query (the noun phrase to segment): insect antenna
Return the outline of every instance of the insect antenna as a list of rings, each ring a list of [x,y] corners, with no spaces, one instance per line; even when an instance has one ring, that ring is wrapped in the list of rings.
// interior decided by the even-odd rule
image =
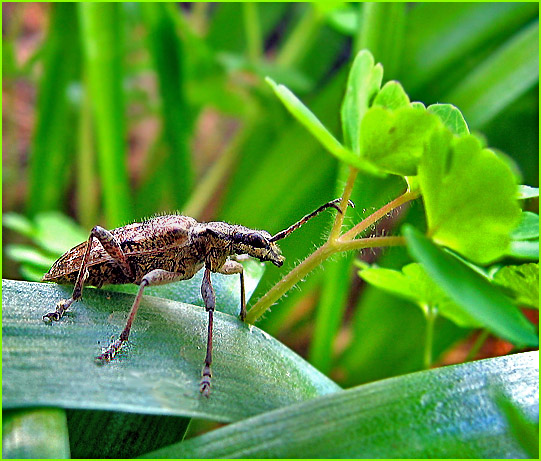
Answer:
[[[309,214],[308,214],[292,225],[286,229],[274,235],[270,240],[270,242],[275,242],[284,238],[307,222],[309,220],[317,215],[322,211],[327,208],[331,207],[335,208],[338,212],[342,213],[341,209],[337,204],[343,199],[337,198],[321,206],[317,209]],[[350,200],[348,200],[348,204],[353,208],[355,207],[354,203]]]

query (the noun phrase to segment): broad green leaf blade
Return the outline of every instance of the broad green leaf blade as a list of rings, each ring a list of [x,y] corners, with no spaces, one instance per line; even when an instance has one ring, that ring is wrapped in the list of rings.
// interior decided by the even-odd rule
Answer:
[[[277,96],[292,115],[319,141],[326,150],[340,160],[355,167],[376,173],[376,169],[362,160],[338,141],[309,109],[285,86],[276,84],[273,80],[268,77],[264,80],[270,85]]]
[[[517,345],[537,346],[539,342],[538,337],[533,326],[512,303],[483,277],[449,254],[442,251],[418,231],[410,226],[405,226],[404,231],[409,251],[416,260],[422,263],[430,276],[450,297],[459,306],[493,333]]]
[[[361,122],[361,137],[360,141],[361,157],[384,171],[394,174],[405,176],[411,176],[417,174],[417,167],[423,154],[426,141],[437,122],[437,118],[428,112],[407,106],[392,111],[378,106],[369,108]]]
[[[513,292],[514,297],[519,304],[535,307],[539,309],[539,264],[530,263],[517,266],[506,266],[500,269],[494,276],[494,282],[509,289]]]
[[[418,169],[420,186],[424,201],[430,234],[434,241],[455,250],[467,258],[479,263],[488,263],[502,256],[509,247],[511,231],[516,227],[520,216],[520,210],[516,196],[516,187],[514,175],[507,163],[490,150],[483,147],[478,139],[471,135],[459,137],[453,136],[448,130],[438,129],[433,131]]]
[[[55,408],[42,408],[38,409],[31,409],[4,411],[2,415],[2,459],[37,459],[41,458],[58,459],[70,459],[70,452],[66,414],[63,409]]]
[[[428,107],[427,111],[437,115],[442,121],[445,126],[454,134],[460,136],[469,134],[469,128],[460,110],[452,104],[433,104]]]
[[[53,308],[57,301],[70,295],[71,289],[54,285],[3,280],[3,408],[17,408],[25,406],[57,406],[66,408],[121,411],[178,416],[192,416],[226,422],[233,421],[330,392],[336,392],[339,387],[287,348],[257,328],[243,323],[231,316],[216,311],[214,319],[213,372],[211,396],[207,400],[200,395],[199,384],[205,353],[208,316],[202,308],[159,298],[144,297],[130,336],[131,345],[111,363],[101,367],[96,366],[93,359],[112,336],[120,333],[133,300],[131,295],[88,289],[84,293],[84,300],[75,304],[72,311],[59,322],[49,326],[41,322],[42,315]]]
[[[506,106],[535,85],[539,78],[539,22],[535,21],[520,31],[483,62],[472,72],[452,91],[443,100],[452,101],[460,108],[472,126],[478,127],[487,122],[503,110]]]
[[[383,69],[380,63],[375,66],[373,55],[367,50],[361,50],[355,58],[349,73],[346,89],[341,110],[341,116],[342,128],[345,145],[350,148],[352,152],[358,156],[361,151],[361,135],[360,128],[364,115],[368,109],[372,100],[376,95],[381,85],[383,74]]]
[[[526,455],[514,438],[498,406],[495,394],[502,392],[532,421],[537,420],[539,413],[539,355],[537,351],[420,372],[375,382],[254,417],[146,455],[151,458],[412,458],[521,458]]]

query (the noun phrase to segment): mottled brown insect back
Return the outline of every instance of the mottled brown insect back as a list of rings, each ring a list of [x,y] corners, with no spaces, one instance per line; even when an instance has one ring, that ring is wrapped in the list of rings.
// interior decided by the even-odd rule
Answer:
[[[267,232],[221,222],[200,223],[190,217],[178,215],[159,216],[141,223],[134,223],[109,231],[99,226],[93,228],[87,241],[74,247],[57,260],[42,280],[46,281],[75,284],[71,298],[59,301],[54,312],[42,316],[46,323],[58,321],[73,302],[81,298],[84,284],[99,287],[105,284],[138,284],[139,288],[124,328],[118,339],[96,357],[96,363],[103,364],[113,359],[128,339],[145,287],[189,279],[204,267],[205,271],[201,288],[202,297],[209,316],[206,358],[202,373],[201,392],[208,397],[210,391],[211,379],[213,316],[216,301],[210,273],[239,274],[240,278],[241,304],[240,317],[244,322],[246,311],[243,268],[240,263],[229,258],[234,255],[247,254],[262,261],[269,261],[279,267],[283,264],[284,259],[278,246],[275,242],[285,237],[324,209],[331,207],[341,211],[336,204],[341,199],[337,199],[323,205],[285,230],[273,236]]]

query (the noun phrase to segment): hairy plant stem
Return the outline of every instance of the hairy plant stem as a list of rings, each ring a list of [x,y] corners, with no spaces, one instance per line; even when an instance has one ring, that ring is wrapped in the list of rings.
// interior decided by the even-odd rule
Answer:
[[[246,321],[252,324],[256,322],[270,307],[275,302],[309,273],[331,256],[339,252],[367,248],[405,245],[405,238],[396,236],[363,238],[355,240],[354,237],[389,212],[405,203],[418,197],[419,192],[406,192],[362,221],[349,231],[341,236],[339,234],[343,221],[343,213],[337,213],[333,227],[326,242],[278,282],[263,296],[257,301],[247,314]],[[352,168],[347,181],[342,198],[341,208],[345,213],[348,200],[358,171]]]
[[[351,195],[355,180],[358,173],[358,170],[350,166],[348,178],[342,195],[342,199],[340,203],[340,208],[343,213],[337,213],[333,226],[330,233],[329,240],[335,241],[339,236],[342,226],[345,214],[347,210],[348,205],[348,201]]]

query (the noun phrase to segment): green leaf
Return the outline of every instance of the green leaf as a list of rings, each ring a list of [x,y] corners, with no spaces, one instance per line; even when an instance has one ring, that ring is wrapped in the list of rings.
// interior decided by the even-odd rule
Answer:
[[[9,411],[4,411],[2,417],[2,459],[69,459],[70,451],[65,411],[57,408],[40,408]]]
[[[428,107],[427,111],[437,115],[442,121],[445,126],[454,134],[460,136],[469,134],[468,126],[460,110],[456,107],[450,104],[433,104]]]
[[[410,107],[402,107],[392,111],[386,109],[382,107],[372,107],[366,112],[361,125],[361,157],[385,171],[404,176],[416,175],[420,159],[423,154],[426,141],[436,123],[436,118],[427,112]]]
[[[282,85],[278,85],[271,79],[268,76],[265,80],[272,88],[275,93],[289,111],[323,146],[330,153],[340,160],[357,168],[377,174],[379,172],[375,168],[363,161],[356,155],[344,146],[332,135],[312,112],[287,88]]]
[[[513,173],[507,164],[490,150],[482,147],[480,141],[471,135],[456,138],[447,130],[440,129],[433,131],[419,166],[419,181],[424,202],[430,235],[435,242],[453,249],[477,263],[488,263],[505,254],[509,246],[511,230],[516,227],[520,214],[520,210],[516,196],[516,187]]]
[[[506,266],[500,269],[494,276],[494,282],[511,290],[514,294],[514,297],[520,305],[521,304],[535,307],[539,309],[539,264],[530,263],[517,266]]]
[[[378,268],[371,268],[359,271],[359,276],[369,283],[379,288],[416,303],[422,307],[427,305],[436,309],[438,314],[448,318],[461,327],[470,328],[477,328],[481,326],[479,322],[475,319],[466,311],[452,301],[448,295],[433,281],[429,277],[422,265],[415,263],[406,265],[402,268],[402,272],[390,269]]]
[[[404,228],[408,248],[413,257],[422,264],[432,279],[449,295],[452,300],[493,333],[517,345],[537,346],[539,342],[538,337],[533,326],[511,302],[485,278],[461,262],[450,254],[443,251],[414,228],[407,224]]]
[[[511,236],[513,240],[527,240],[537,238],[539,237],[539,215],[528,211],[523,211],[521,215],[521,219],[517,227],[512,231]]]
[[[538,419],[539,352],[529,352],[421,372],[375,382],[254,417],[146,455],[149,458],[407,458],[521,458],[527,455],[516,443],[498,407],[495,394],[503,391],[531,422]]]
[[[341,113],[342,128],[345,145],[349,147],[353,153],[359,155],[361,151],[361,123],[370,104],[380,88],[383,75],[383,69],[380,63],[375,66],[373,55],[367,50],[362,50],[356,55],[349,73],[346,90],[342,104]]]
[[[389,81],[383,86],[374,99],[372,106],[380,106],[392,110],[400,108],[400,107],[409,106],[410,102],[408,95],[405,92],[401,84],[396,81]]]
[[[530,186],[525,185],[521,185],[519,186],[518,187],[519,191],[518,189],[519,198],[521,199],[525,199],[539,197],[539,188],[535,188]]]
[[[101,367],[96,366],[93,359],[108,342],[110,337],[120,333],[133,300],[131,295],[87,288],[83,297],[61,321],[52,325],[43,324],[41,317],[61,299],[71,295],[71,288],[48,284],[4,280],[2,285],[3,367],[3,409],[33,406],[56,406],[64,408],[121,411],[149,414],[198,417],[224,422],[233,421],[323,394],[338,391],[339,387],[294,353],[259,329],[221,312],[215,312],[214,327],[213,383],[210,398],[202,398],[199,387],[206,345],[208,315],[202,308],[168,300],[145,296],[132,330],[129,346],[111,363]]]

